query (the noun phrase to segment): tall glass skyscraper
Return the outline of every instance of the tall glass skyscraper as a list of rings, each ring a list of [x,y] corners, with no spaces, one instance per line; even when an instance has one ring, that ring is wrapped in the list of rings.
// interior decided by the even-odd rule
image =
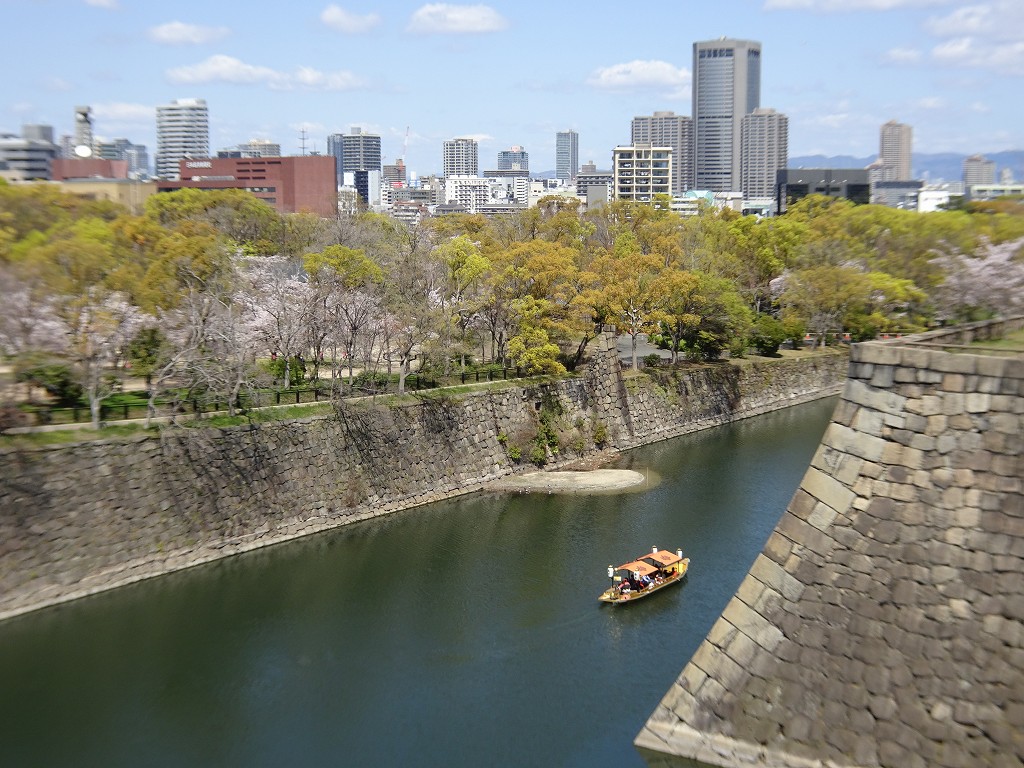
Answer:
[[[741,119],[760,106],[761,43],[752,41],[721,38],[713,41],[696,42],[693,46],[692,108],[694,136],[694,189],[717,191],[739,191],[741,183]]]
[[[556,161],[555,165],[556,177],[568,183],[577,176],[579,168],[578,155],[578,132],[571,130],[556,133]]]
[[[155,158],[155,172],[157,177],[172,180],[179,180],[179,161],[187,157],[206,158],[210,157],[209,140],[208,113],[206,101],[202,99],[185,99],[172,101],[168,104],[156,107],[157,131],[157,150]]]

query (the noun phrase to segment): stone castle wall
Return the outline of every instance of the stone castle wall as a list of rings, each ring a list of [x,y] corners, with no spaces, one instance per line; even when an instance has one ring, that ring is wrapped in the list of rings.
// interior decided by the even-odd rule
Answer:
[[[891,766],[1019,765],[1024,724],[1024,579],[1024,354],[960,346],[1022,328],[1024,317],[884,342],[853,346],[849,377],[823,441],[789,506],[737,592],[636,739],[650,764],[724,766],[882,765]]]
[[[844,355],[707,367],[684,373],[653,372],[661,383],[622,374],[612,339],[602,337],[594,351],[592,364],[579,377],[542,385],[506,387],[459,397],[432,396],[406,406],[388,407],[368,400],[340,405],[333,416],[224,429],[168,429],[159,435],[26,450],[7,449],[0,457],[0,618],[283,540],[475,490],[500,477],[535,467],[510,457],[516,445],[526,458],[543,413],[553,414],[563,449],[549,459],[556,466],[605,447],[594,445],[595,432],[606,432],[608,448],[623,449],[839,391],[848,364]]]

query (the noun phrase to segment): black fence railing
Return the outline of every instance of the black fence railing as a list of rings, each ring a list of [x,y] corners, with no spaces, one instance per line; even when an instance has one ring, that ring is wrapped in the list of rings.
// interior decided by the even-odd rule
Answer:
[[[235,410],[319,403],[344,398],[391,394],[396,394],[398,390],[397,377],[382,375],[355,377],[351,385],[347,379],[337,379],[327,386],[296,387],[283,390],[264,390],[243,393],[235,400]],[[449,386],[522,378],[527,375],[521,368],[489,367],[484,369],[456,373],[447,376],[413,373],[406,377],[404,389],[409,393]],[[155,404],[157,417],[176,415],[199,417],[210,414],[228,412],[230,403],[223,395],[206,395],[158,399]],[[24,426],[36,426],[87,423],[92,418],[89,406],[53,407],[39,405],[23,408]],[[145,419],[148,408],[145,402],[103,404],[100,409],[100,420],[104,422]]]

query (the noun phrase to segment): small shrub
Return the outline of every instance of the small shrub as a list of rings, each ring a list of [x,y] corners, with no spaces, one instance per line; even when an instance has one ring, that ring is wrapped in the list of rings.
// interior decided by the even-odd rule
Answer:
[[[293,387],[302,385],[305,381],[306,367],[305,361],[301,358],[297,356],[293,356],[290,360],[289,369],[289,385]],[[283,382],[285,371],[285,360],[282,356],[264,363],[267,370],[278,382]]]
[[[608,431],[603,422],[597,421],[594,425],[592,437],[595,445],[600,448],[602,448],[607,444],[608,438]]]
[[[571,444],[571,448],[579,455],[583,455],[585,451],[586,447],[586,442],[583,436],[579,436],[574,438]]]
[[[45,390],[54,400],[55,404],[59,407],[73,407],[80,404],[84,391],[80,384],[75,379],[74,374],[70,366],[60,362],[45,361],[35,364],[31,364],[17,371],[15,380],[19,383],[26,383]]]
[[[510,459],[515,462],[519,462],[522,457],[522,450],[520,446],[516,445],[510,445],[508,448],[508,454]]]
[[[497,436],[497,441],[498,439],[499,444],[504,445],[503,446],[507,444],[508,440],[508,436],[504,432],[500,432]]]
[[[547,460],[547,453],[545,444],[539,441],[535,441],[531,446],[529,460],[536,465],[541,466],[545,464]]]
[[[645,367],[654,367],[658,366],[661,362],[661,358],[658,354],[652,353],[643,357],[643,363]]]
[[[354,377],[353,382],[353,389],[375,393],[382,392],[386,390],[390,378],[384,372],[364,371]]]
[[[787,330],[782,322],[768,315],[761,314],[756,318],[750,338],[751,345],[763,356],[777,356],[779,347],[787,338]]]

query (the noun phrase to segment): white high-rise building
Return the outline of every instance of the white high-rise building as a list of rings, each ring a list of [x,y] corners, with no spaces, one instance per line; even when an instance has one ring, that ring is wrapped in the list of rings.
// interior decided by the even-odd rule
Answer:
[[[788,117],[770,108],[758,108],[741,119],[741,190],[745,200],[774,199],[777,171],[787,167],[788,153]]]
[[[453,175],[445,177],[444,188],[444,197],[446,203],[461,205],[467,212],[474,214],[478,212],[480,208],[487,204],[490,198],[490,181],[486,178],[468,175]]]
[[[672,165],[672,148],[667,146],[659,147],[644,142],[627,146],[619,146],[613,149],[613,198],[638,202],[652,202],[655,195],[671,195]]]
[[[880,147],[879,158],[882,164],[880,181],[905,181],[912,180],[912,126],[891,120],[881,126],[880,135]]]
[[[739,191],[741,179],[741,119],[760,106],[761,46],[759,42],[724,38],[693,43],[692,109],[694,138],[694,188],[716,192]]]
[[[157,126],[157,150],[155,158],[155,172],[157,177],[170,180],[179,180],[179,161],[187,157],[204,158],[209,157],[209,126],[207,105],[205,99],[181,99],[156,108]]]
[[[443,176],[447,178],[453,176],[478,176],[479,171],[478,150],[478,143],[472,138],[456,138],[444,142],[443,149]]]
[[[555,162],[556,178],[568,183],[575,179],[579,171],[578,150],[579,137],[577,132],[573,130],[556,133],[556,155]]]
[[[972,155],[964,159],[962,167],[963,169],[963,181],[964,185],[967,189],[976,184],[995,184],[995,163],[987,159],[981,155]]]
[[[678,195],[693,187],[692,136],[692,120],[689,116],[677,115],[671,111],[656,111],[652,116],[635,116],[631,124],[631,140],[632,144],[649,143],[656,146],[670,146],[673,152],[672,194]]]

